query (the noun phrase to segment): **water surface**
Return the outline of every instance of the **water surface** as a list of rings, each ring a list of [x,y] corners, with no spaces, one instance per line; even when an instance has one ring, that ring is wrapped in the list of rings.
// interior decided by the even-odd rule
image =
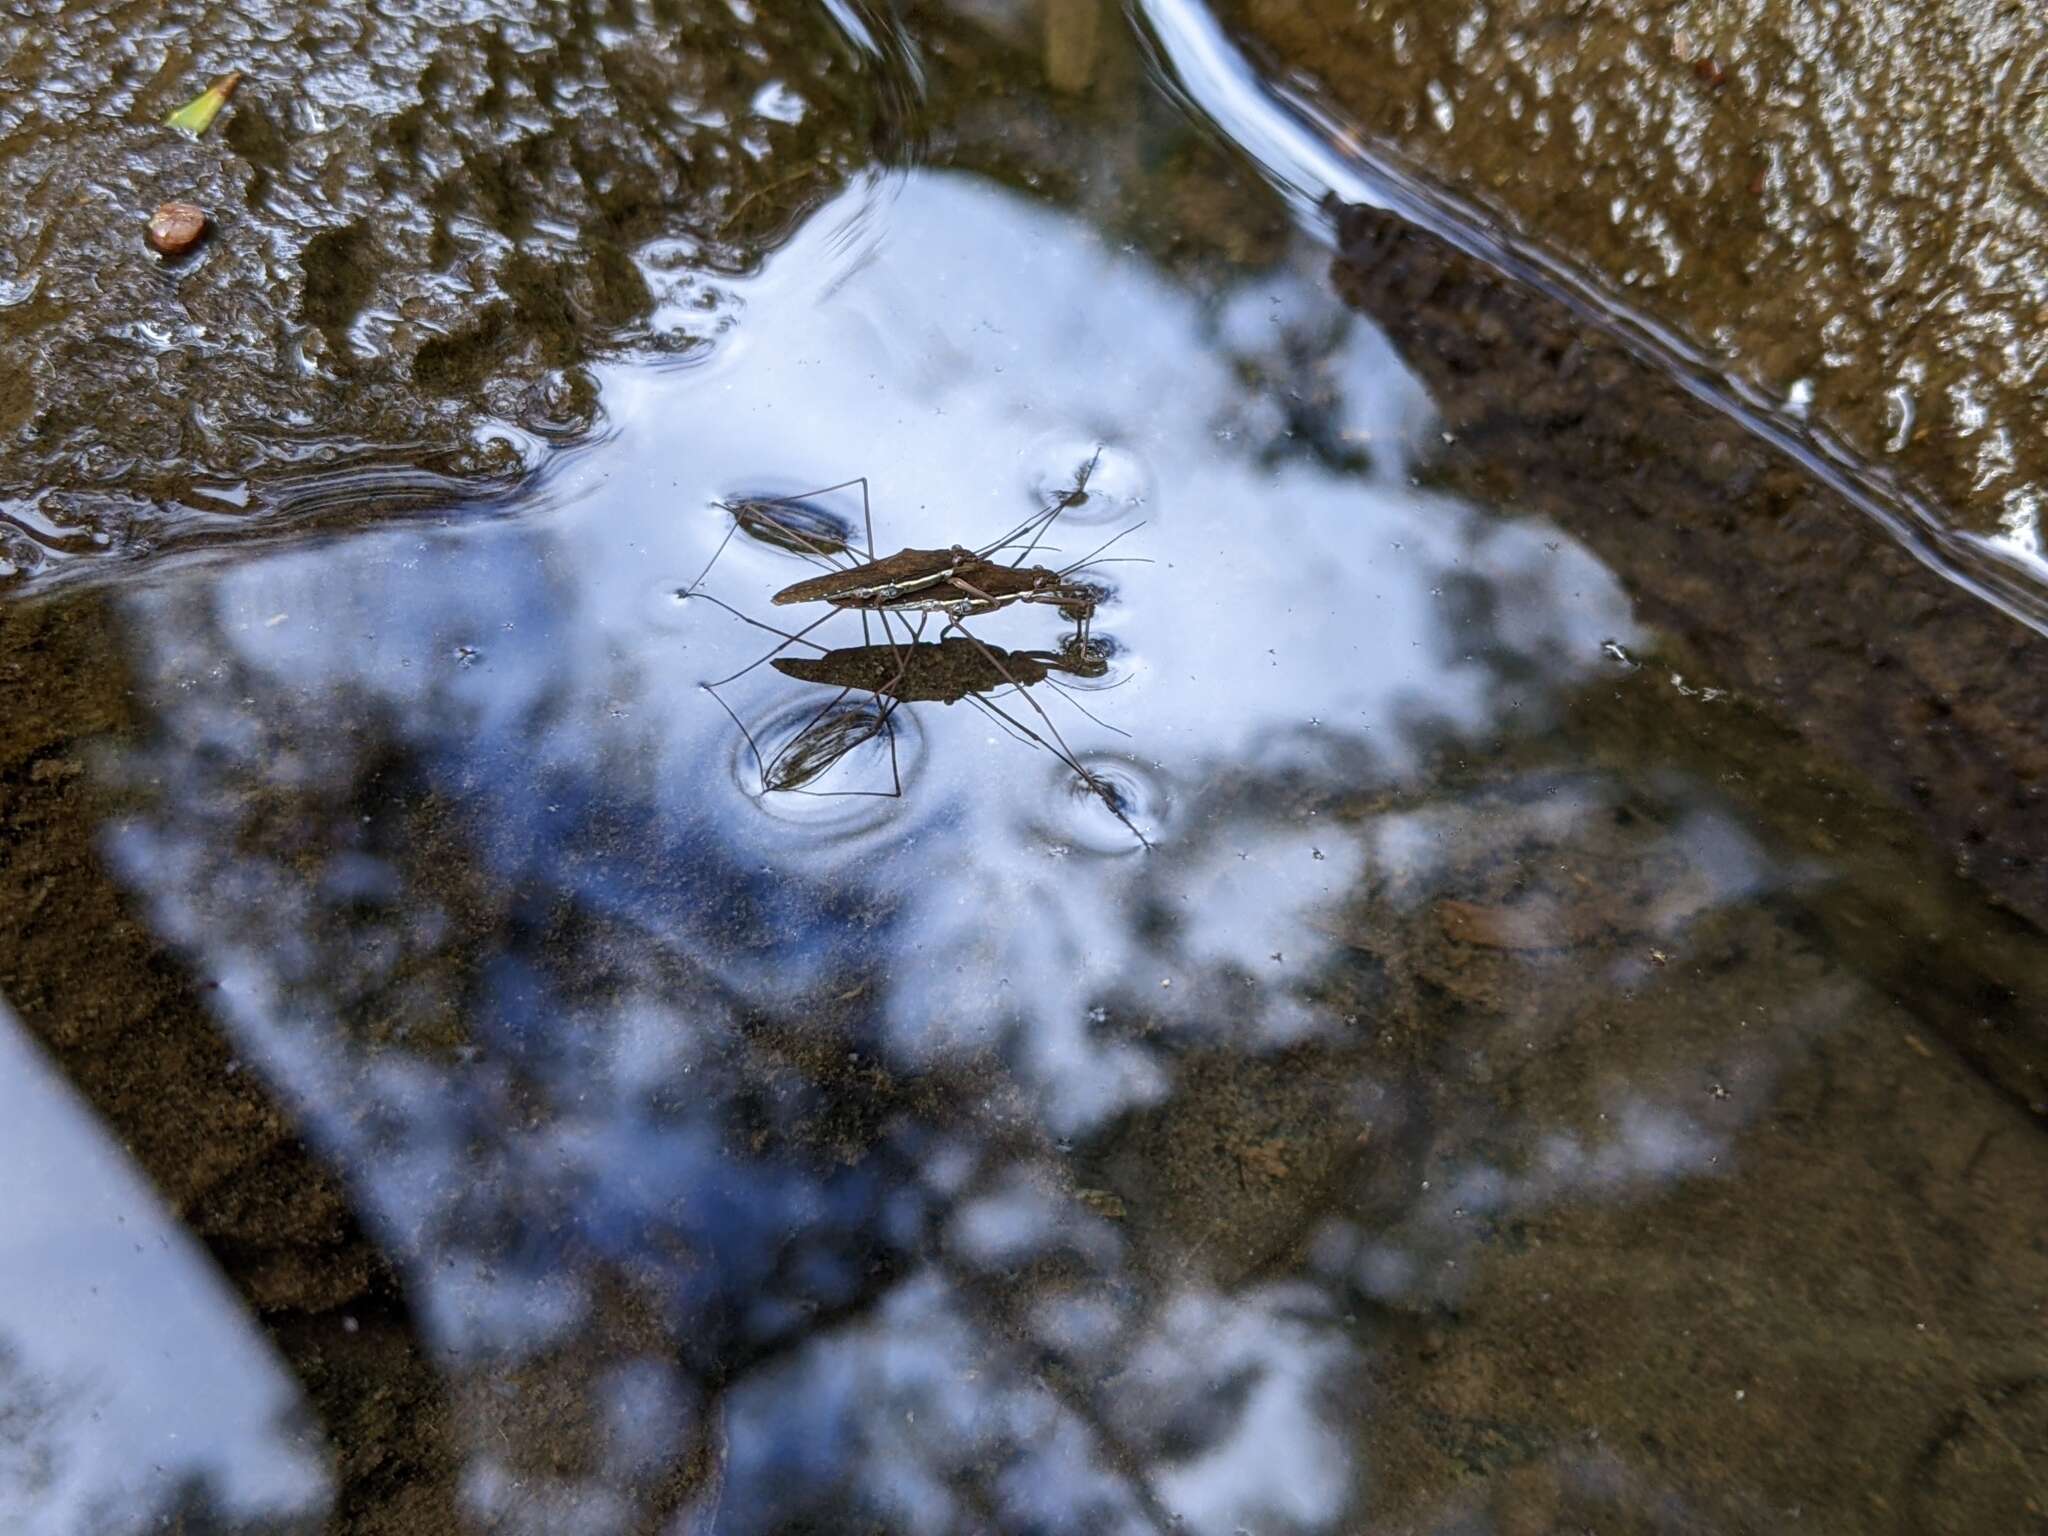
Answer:
[[[114,587],[49,598],[43,656],[75,643],[118,677],[123,701],[23,730],[17,793],[25,844],[84,848],[78,875],[10,865],[30,915],[8,988],[67,1071],[104,1083],[110,1054],[63,1018],[177,980],[155,1033],[185,1030],[160,1109],[103,1090],[101,1113],[147,1126],[183,1095],[250,1080],[289,1134],[222,1124],[218,1165],[176,1215],[210,1235],[211,1262],[139,1190],[113,1213],[142,1251],[67,1250],[27,1192],[5,1205],[15,1375],[119,1411],[22,1413],[0,1503],[25,1530],[130,1531],[175,1510],[195,1528],[533,1531],[1984,1531],[2038,1523],[2048,1417],[2039,1125],[1952,1050],[1942,1004],[1900,1002],[1871,939],[1936,906],[1958,932],[2003,931],[1978,894],[1857,816],[1809,833],[1751,776],[1759,756],[1837,793],[1775,724],[1641,616],[1627,579],[1543,518],[1440,486],[1436,408],[1384,335],[1334,298],[1312,233],[1290,234],[1242,170],[1215,183],[1252,237],[1233,250],[1194,206],[1204,152],[1161,96],[1063,102],[1015,56],[979,112],[1025,146],[1092,145],[1052,196],[961,151],[860,176],[690,310],[712,342],[680,359],[593,363],[601,421],[519,498],[150,569]],[[1046,535],[1071,560],[1120,533],[1082,674],[899,709],[798,794],[764,789],[763,769],[833,692],[753,662],[817,614],[769,602],[814,567],[732,524],[733,502],[809,491],[808,519],[882,552],[992,541],[1076,482],[1088,485]],[[179,1452],[162,1449],[160,1401],[181,1357],[41,1326],[27,1299],[53,1271],[141,1293],[166,1340],[220,1339]],[[117,1151],[44,1071],[19,1089],[79,1181],[125,1189]],[[152,959],[36,905],[44,879],[98,889],[143,928]],[[982,643],[1058,659],[1069,625],[1042,606],[968,621]],[[299,1225],[275,1193],[302,1159],[333,1176],[346,1212]],[[784,657],[864,643],[858,615],[837,614]],[[33,696],[98,697],[46,658]],[[1109,38],[1088,78],[1116,82],[1132,55]],[[101,950],[91,983],[37,957]],[[1064,758],[1115,786],[1120,820]]]

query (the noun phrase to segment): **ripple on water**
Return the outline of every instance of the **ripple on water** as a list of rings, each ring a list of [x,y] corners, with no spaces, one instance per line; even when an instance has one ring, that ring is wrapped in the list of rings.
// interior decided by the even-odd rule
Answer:
[[[1085,641],[1070,633],[1061,640],[1054,653],[1059,659],[1055,677],[1048,679],[1064,690],[1099,693],[1118,689],[1131,680],[1132,672],[1127,649],[1114,635],[1092,630]]]
[[[759,543],[800,555],[833,554],[859,549],[865,533],[850,520],[813,500],[818,491],[793,491],[777,493],[755,492],[732,496],[721,503],[722,511],[733,519],[739,532]]]
[[[836,700],[804,699],[784,707],[744,734],[735,733],[728,759],[729,778],[750,803],[773,821],[802,829],[808,838],[842,840],[866,834],[898,817],[925,758],[926,742],[914,712],[903,709],[880,710],[871,696],[853,696]]]
[[[770,493],[757,491],[731,495],[713,504],[711,512],[728,523],[731,534],[743,535],[753,542],[799,557],[838,556],[862,557],[862,539],[852,521],[800,493]],[[709,565],[691,575],[666,574],[646,587],[642,610],[651,628],[672,633],[686,631],[691,621],[691,596],[713,571],[726,551],[721,541]]]
[[[2002,115],[2006,138],[2018,163],[2039,190],[2048,195],[2048,46],[2044,46],[2013,73],[2014,84],[2007,97]]]
[[[668,633],[681,633],[687,631],[692,615],[690,577],[670,574],[646,585],[640,606],[643,616],[651,628]]]
[[[1140,853],[1149,844],[1156,846],[1171,832],[1176,802],[1162,773],[1127,755],[1113,752],[1081,753],[1076,760],[1087,773],[1086,779],[1067,763],[1057,763],[1045,781],[1043,833],[1053,847],[1105,855]]]
[[[1029,494],[1043,505],[1082,486],[1081,492],[1062,512],[1060,522],[1088,526],[1120,523],[1157,515],[1152,504],[1156,481],[1143,456],[1132,448],[1069,430],[1044,433],[1027,449],[1024,458]]]

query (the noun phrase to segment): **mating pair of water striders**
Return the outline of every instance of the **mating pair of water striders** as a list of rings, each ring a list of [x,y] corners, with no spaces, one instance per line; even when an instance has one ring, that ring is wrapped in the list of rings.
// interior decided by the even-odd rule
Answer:
[[[1085,502],[1099,453],[1079,468],[1073,485],[999,539],[978,548],[912,549],[877,558],[866,477],[794,496],[748,497],[718,504],[734,521],[702,574],[678,596],[705,599],[781,642],[743,669],[706,686],[745,736],[760,770],[761,792],[900,795],[892,715],[904,703],[968,701],[1026,742],[1049,750],[1147,847],[1113,785],[1080,763],[1028,688],[1042,681],[1059,686],[1055,673],[1099,678],[1108,668],[1103,652],[1089,640],[1091,620],[1110,589],[1082,574],[1118,559],[1105,552],[1143,524],[1131,524],[1079,561],[1056,568],[1032,562],[1060,514]],[[778,606],[824,602],[831,610],[799,631],[779,630],[700,590],[730,539],[742,531],[824,567],[824,573],[786,586],[769,599]],[[836,694],[768,756],[718,690],[766,662],[793,679],[837,688]],[[963,621],[1016,605],[1051,605],[1076,628],[1057,652],[1009,651],[984,643]],[[893,786],[887,791],[819,790],[811,784],[855,747],[887,733]],[[859,486],[869,557],[855,560],[836,521],[816,511],[812,498]],[[830,650],[808,637],[838,612],[859,612],[867,645]],[[1019,696],[1039,718],[1039,730],[1018,719],[995,701]],[[945,620],[936,642],[922,639],[934,615]],[[816,656],[783,657],[795,645],[816,650]],[[882,643],[874,643],[870,620],[882,625]],[[848,706],[856,693],[873,702]]]

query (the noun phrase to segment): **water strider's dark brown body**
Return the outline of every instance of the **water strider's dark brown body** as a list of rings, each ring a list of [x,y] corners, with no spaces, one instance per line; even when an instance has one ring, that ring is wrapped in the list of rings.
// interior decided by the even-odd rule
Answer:
[[[877,611],[940,612],[955,618],[990,612],[1016,602],[1053,604],[1081,615],[1092,613],[1099,595],[1096,589],[1043,566],[1012,566],[993,562],[974,551],[957,545],[947,550],[906,549],[889,556],[792,584],[772,596],[778,606],[826,600],[837,607]]]
[[[875,645],[837,649],[815,657],[776,657],[770,663],[776,670],[797,680],[885,695],[904,703],[931,702],[951,704],[971,695],[992,692],[1007,686],[1033,686],[1055,671],[1084,676],[1100,676],[1107,664],[1089,652],[1077,661],[1054,653],[1008,651],[962,637],[902,646]]]

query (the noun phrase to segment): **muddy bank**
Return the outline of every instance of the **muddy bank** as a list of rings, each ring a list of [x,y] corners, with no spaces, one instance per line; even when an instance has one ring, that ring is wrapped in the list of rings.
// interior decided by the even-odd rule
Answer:
[[[0,674],[10,702],[0,734],[0,876],[10,920],[0,927],[0,992],[185,1227],[204,1245],[302,1385],[336,1455],[338,1529],[387,1536],[455,1530],[455,1476],[444,1387],[419,1342],[396,1270],[367,1234],[336,1175],[305,1143],[290,1111],[215,1029],[207,1005],[215,982],[168,951],[107,878],[97,842],[112,805],[94,776],[106,750],[136,728],[133,698],[103,596],[64,603],[15,603],[0,630]]]
[[[590,362],[631,352],[681,358],[705,349],[724,326],[718,276],[749,268],[795,217],[906,136],[916,89],[877,40],[842,33],[824,12],[678,1],[622,12],[540,0],[474,20],[442,13],[295,9],[272,24],[202,5],[176,5],[141,22],[131,7],[80,0],[0,20],[0,189],[9,211],[0,238],[0,580],[14,585],[56,566],[221,542],[272,527],[341,526],[511,489],[550,445],[581,439],[600,419]],[[193,256],[165,261],[143,239],[149,210],[174,197],[207,210],[211,231]],[[164,115],[227,69],[244,76],[225,112],[198,142],[161,124]]]
[[[2040,1028],[2048,897],[2048,640],[1976,601],[1904,553],[1866,518],[1660,375],[1541,295],[1511,283],[1392,215],[1353,209],[1343,214],[1337,289],[1382,327],[1432,390],[1445,431],[1429,472],[1446,485],[1503,506],[1542,513],[1583,540],[1619,572],[1662,637],[1653,655],[1617,658],[1617,681],[1665,687],[1675,722],[1690,713],[1712,730],[1715,710],[1750,710],[1800,746],[1744,755],[1745,798],[1799,845],[1832,856],[1842,848],[1887,846],[1901,852],[1898,874],[1865,888],[1890,891],[1895,907],[1867,914],[1874,946],[1892,945],[1893,986],[1950,993],[1948,1034],[2035,1113],[2048,1112],[2048,1038]],[[1929,920],[1959,883],[1980,889],[1996,904],[1965,925]]]
[[[2048,350],[2040,320],[2048,289],[2048,115],[2041,92],[2047,29],[2026,7],[1936,0],[1816,8],[1767,0],[1692,0],[1660,8],[1619,0],[1572,6],[1241,0],[1224,11],[1281,71],[1306,70],[1368,134],[1392,143],[1502,219],[1580,260],[1625,300],[1706,345],[1729,371],[1834,429],[1869,459],[1909,471],[1961,527],[2037,548],[2048,461],[2037,425]]]
[[[1110,19],[1086,10],[1050,45],[1034,17],[917,9],[914,35],[853,14],[680,0],[631,11],[540,1],[489,18],[296,11],[273,26],[185,5],[140,26],[119,6],[76,0],[49,13],[1,19],[0,186],[12,208],[0,246],[0,590],[268,536],[350,530],[395,516],[539,506],[534,472],[604,429],[594,368],[605,361],[702,362],[739,321],[732,290],[815,209],[854,182],[884,203],[889,179],[923,157],[974,167],[1078,207],[1163,254],[1271,259],[1287,226],[1244,169],[1167,111],[1143,148],[1106,130],[1147,97],[1140,65]],[[193,200],[211,220],[195,254],[168,262],[146,248],[148,212],[168,198]],[[196,143],[161,120],[218,71],[243,73],[221,117]]]

